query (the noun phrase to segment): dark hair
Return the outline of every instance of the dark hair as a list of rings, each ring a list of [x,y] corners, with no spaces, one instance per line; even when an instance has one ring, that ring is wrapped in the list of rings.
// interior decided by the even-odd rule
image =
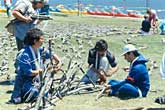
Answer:
[[[151,13],[151,8],[147,8],[147,9],[146,13],[149,14]]]
[[[45,5],[45,0],[31,0],[31,2],[33,5],[37,5],[37,3],[44,3]]]
[[[136,50],[134,51],[129,52],[125,53],[129,55],[131,52],[132,52],[135,57],[138,57],[140,55],[138,51]]]
[[[26,33],[26,35],[24,40],[24,44],[27,45],[34,45],[34,41],[37,40],[35,41],[39,41],[40,37],[44,34],[43,33],[40,29],[35,28],[30,30]]]
[[[31,3],[34,5],[37,5],[37,3],[44,3],[39,1],[35,1]]]
[[[148,15],[144,15],[144,19],[147,19],[148,17]]]
[[[106,41],[102,39],[98,41],[97,40],[95,47],[96,51],[106,51],[108,47],[108,45]]]

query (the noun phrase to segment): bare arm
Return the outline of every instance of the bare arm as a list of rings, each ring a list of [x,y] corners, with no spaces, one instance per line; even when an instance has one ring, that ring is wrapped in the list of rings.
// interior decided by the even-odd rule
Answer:
[[[13,14],[14,17],[21,21],[23,21],[27,23],[31,22],[32,20],[30,16],[27,17],[23,16],[19,10],[14,10],[12,14]]]
[[[52,57],[56,63],[56,65],[54,69],[56,71],[57,71],[61,69],[61,63],[62,65],[60,58],[55,54],[53,55],[52,56]],[[35,76],[42,72],[42,69],[36,69],[38,70],[34,70],[33,69],[32,74],[31,76]]]
[[[122,68],[125,72],[129,72],[129,66],[125,66]]]
[[[35,76],[41,72],[42,72],[42,69],[36,69],[38,70],[34,70],[33,69],[32,74],[31,76]]]
[[[106,76],[109,77],[111,76],[118,71],[119,67],[117,66],[114,67],[110,69],[106,72]]]
[[[56,63],[56,67],[55,67],[57,71],[61,69],[62,63],[60,58],[55,54],[52,56],[54,60]]]
[[[102,84],[106,82],[106,77],[104,73],[103,69],[100,69],[98,70],[92,67],[91,69],[97,74],[100,80],[100,82],[98,83]]]

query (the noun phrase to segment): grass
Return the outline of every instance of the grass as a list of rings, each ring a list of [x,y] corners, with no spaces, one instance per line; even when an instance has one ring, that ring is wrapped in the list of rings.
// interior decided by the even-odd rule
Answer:
[[[57,32],[61,31],[64,34],[69,32],[71,26],[75,26],[80,25],[80,28],[76,29],[75,33],[71,34],[78,34],[80,30],[82,24],[87,24],[96,27],[107,26],[111,26],[112,29],[117,29],[123,33],[119,34],[109,35],[108,36],[104,35],[97,37],[91,37],[93,43],[100,39],[106,39],[109,45],[109,48],[116,56],[119,67],[121,68],[126,65],[129,65],[124,59],[121,55],[122,51],[122,47],[125,45],[122,41],[130,38],[131,42],[135,43],[137,47],[143,46],[147,46],[148,48],[140,50],[145,56],[151,60],[156,60],[159,67],[164,50],[164,44],[160,40],[164,37],[159,35],[143,36],[138,36],[135,32],[140,28],[141,20],[129,19],[126,18],[122,19],[121,18],[99,17],[83,16],[79,17],[70,15],[67,17],[54,16],[54,21],[48,21],[48,26],[43,30],[47,32],[51,35],[53,35],[53,32]],[[53,109],[64,110],[85,110],[83,109],[92,110],[108,110],[124,108],[144,107],[145,108],[160,108],[165,109],[165,105],[161,105],[154,103],[155,98],[159,96],[165,95],[165,90],[164,86],[165,84],[165,80],[161,79],[159,73],[159,69],[155,69],[150,76],[151,86],[151,90],[146,98],[125,100],[121,100],[115,97],[103,97],[97,101],[95,101],[95,96],[96,98],[97,93],[92,94],[80,95],[73,95],[65,97],[55,105],[58,105]],[[26,104],[14,105],[9,105],[5,104],[9,99],[11,94],[5,93],[13,89],[13,85],[2,85],[0,82],[0,110],[12,110],[18,107],[24,107]],[[88,51],[91,48],[88,43],[88,40],[84,38],[86,36],[80,38],[83,41],[84,49],[86,53],[82,55],[82,59],[80,60],[84,62],[83,68],[87,70],[87,62],[86,64]],[[70,50],[67,52],[62,52],[62,50],[57,47],[62,45],[60,37],[55,39],[55,44],[54,49],[57,54],[61,57],[70,54],[74,55]],[[122,71],[120,68],[119,71],[108,79],[116,79],[123,80],[127,75],[127,73]],[[2,33],[6,33],[3,28],[7,21],[3,16],[0,16],[0,29]],[[69,39],[70,43],[69,47],[66,46],[66,48],[73,47],[74,46],[78,50],[78,46],[76,42],[76,36]],[[14,63],[10,62],[10,69],[9,73],[12,74],[14,73],[13,64]],[[0,81],[2,82],[6,80],[6,76],[1,76]],[[55,30],[59,26],[64,26],[64,30]],[[9,55],[16,55],[16,50]],[[147,64],[148,68],[151,65],[149,61]],[[45,23],[44,21],[41,25],[41,28]],[[66,58],[65,63],[67,64],[68,60]],[[78,76],[83,76],[80,72]],[[48,27],[53,25],[55,28]]]
[[[4,28],[9,20],[11,19],[6,16],[8,15],[4,15],[7,13],[0,13],[0,21],[1,19],[0,24],[0,31],[4,30]]]

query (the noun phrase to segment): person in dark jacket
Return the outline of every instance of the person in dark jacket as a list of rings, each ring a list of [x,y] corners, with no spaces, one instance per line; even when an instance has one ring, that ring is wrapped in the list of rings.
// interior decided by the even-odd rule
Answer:
[[[98,41],[97,41],[95,46],[94,48],[89,50],[88,59],[89,69],[86,74],[85,74],[81,80],[81,82],[88,83],[86,84],[91,83],[95,83],[99,80],[100,83],[105,83],[106,81],[106,77],[109,76],[110,76],[115,73],[118,69],[118,68],[114,55],[109,51],[108,50],[108,45],[106,41],[102,39]],[[109,67],[110,64],[112,68]]]
[[[148,92],[150,88],[150,83],[149,76],[147,68],[145,64],[148,60],[141,54],[138,51],[132,44],[129,44],[125,46],[123,50],[124,50],[124,53],[122,54],[127,61],[130,62],[130,67],[128,68],[124,68],[124,70],[128,70],[129,68],[129,73],[125,80],[121,81],[115,80],[110,80],[108,84],[107,86],[106,84],[106,90],[109,90],[109,95],[113,96],[117,96],[121,98],[125,98],[125,97],[129,98],[146,97]]]
[[[151,24],[148,18],[148,15],[145,15],[144,17],[144,21],[143,19],[141,26],[142,24],[141,32],[140,33],[144,35],[148,35],[150,31],[151,25]]]

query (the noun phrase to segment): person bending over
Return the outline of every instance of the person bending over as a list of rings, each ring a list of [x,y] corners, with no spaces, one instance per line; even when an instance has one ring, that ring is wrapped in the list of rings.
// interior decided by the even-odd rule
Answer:
[[[85,74],[81,80],[81,82],[83,82],[87,84],[92,83],[97,83],[97,81],[101,84],[106,82],[106,77],[109,76],[110,76],[116,72],[117,72],[118,68],[114,55],[109,51],[108,50],[108,45],[106,41],[102,39],[98,41],[97,40],[95,47],[89,50],[88,59],[89,69],[86,74]],[[109,67],[111,66],[112,68]]]

